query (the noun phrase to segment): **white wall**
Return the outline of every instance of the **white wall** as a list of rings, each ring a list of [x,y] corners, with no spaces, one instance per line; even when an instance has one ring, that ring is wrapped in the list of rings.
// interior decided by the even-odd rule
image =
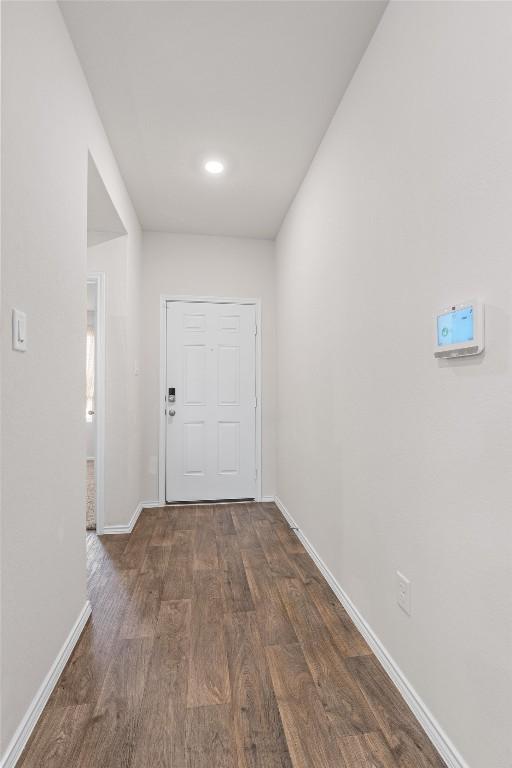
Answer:
[[[143,442],[142,477],[143,498],[147,500],[158,499],[159,370],[160,294],[185,295],[223,296],[246,298],[262,298],[262,443],[263,450],[262,479],[262,495],[273,495],[275,491],[275,409],[276,387],[275,352],[274,250],[272,242],[264,240],[165,234],[157,232],[144,232],[143,237],[143,269],[141,389],[141,411]]]
[[[1,749],[3,753],[85,603],[85,448],[86,226],[88,148],[92,155],[125,226],[134,262],[138,259],[139,226],[56,3],[4,2],[2,6],[3,58],[2,118],[3,190],[2,199],[2,416],[2,698]],[[10,313],[13,306],[28,312],[28,351],[23,355],[10,350]]]
[[[512,348],[511,325],[512,301],[512,5],[508,3],[391,3],[339,108],[278,237],[278,495],[472,768],[505,768],[512,765],[511,715],[512,711]],[[487,349],[483,357],[446,362],[433,359],[433,313],[439,307],[480,295],[487,305]],[[413,581],[413,615],[409,619],[396,605],[395,573],[398,568]]]
[[[139,486],[140,446],[138,438],[139,428],[139,396],[137,375],[139,351],[139,310],[140,272],[138,262],[130,263],[129,237],[123,236],[87,248],[87,267],[89,272],[105,272],[105,356],[106,370],[105,411],[104,525],[128,524],[140,500]],[[137,275],[137,293],[130,289],[130,274]]]

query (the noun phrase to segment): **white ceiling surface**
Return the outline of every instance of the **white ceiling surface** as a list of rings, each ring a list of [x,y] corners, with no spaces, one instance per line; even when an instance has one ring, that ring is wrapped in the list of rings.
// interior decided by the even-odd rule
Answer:
[[[318,2],[136,2],[79,0],[59,3],[133,202],[144,229],[267,238],[274,237],[385,8],[386,2]],[[223,159],[229,168],[222,177],[206,177],[201,162],[209,156]]]

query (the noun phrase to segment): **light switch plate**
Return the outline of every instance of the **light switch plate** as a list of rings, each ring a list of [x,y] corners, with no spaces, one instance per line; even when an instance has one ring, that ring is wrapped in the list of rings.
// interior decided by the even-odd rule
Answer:
[[[18,351],[25,352],[27,348],[27,319],[25,313],[17,309],[13,309],[12,314],[12,349]]]
[[[411,584],[410,580],[397,570],[396,574],[397,588],[397,602],[400,607],[406,614],[410,616],[412,607],[411,602]]]

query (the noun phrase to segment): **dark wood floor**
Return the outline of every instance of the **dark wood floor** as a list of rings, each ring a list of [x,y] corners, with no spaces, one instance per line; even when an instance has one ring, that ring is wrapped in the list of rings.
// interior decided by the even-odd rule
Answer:
[[[131,536],[88,536],[89,593],[94,612],[18,764],[23,768],[438,768],[444,765],[308,555],[273,504],[236,504],[144,510]]]

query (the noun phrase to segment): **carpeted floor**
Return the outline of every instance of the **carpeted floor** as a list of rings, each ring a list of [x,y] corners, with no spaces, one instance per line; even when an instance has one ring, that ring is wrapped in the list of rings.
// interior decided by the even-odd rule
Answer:
[[[87,460],[87,497],[86,520],[86,530],[96,530],[96,493],[95,470],[95,464],[94,460]]]

